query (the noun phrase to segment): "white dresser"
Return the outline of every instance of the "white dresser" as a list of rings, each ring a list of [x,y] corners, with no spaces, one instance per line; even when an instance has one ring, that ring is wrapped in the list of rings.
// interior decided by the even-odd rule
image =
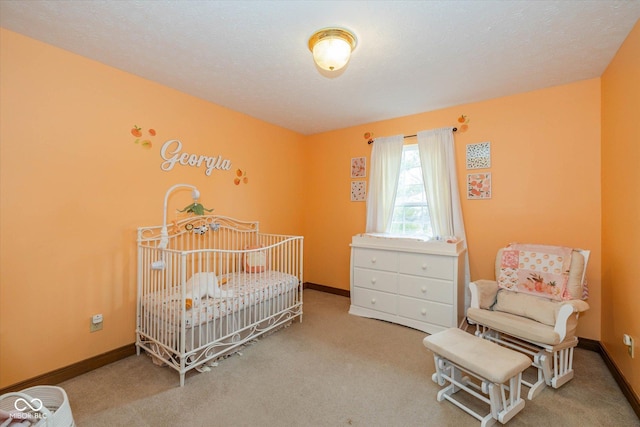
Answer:
[[[351,299],[350,314],[383,320],[407,326],[429,333],[435,333],[450,327],[458,326],[465,315],[464,260],[465,251],[463,242],[451,243],[437,242],[398,238],[388,238],[363,234],[352,237],[351,247],[351,267],[350,290]]]

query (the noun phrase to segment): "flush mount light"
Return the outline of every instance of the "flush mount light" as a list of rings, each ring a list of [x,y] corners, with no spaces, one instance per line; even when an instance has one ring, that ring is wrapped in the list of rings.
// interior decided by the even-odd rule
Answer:
[[[349,60],[351,54],[357,44],[357,39],[352,33],[346,30],[338,28],[325,28],[318,31],[311,36],[308,43],[309,49],[313,54],[314,62],[321,68],[328,71],[336,71],[344,67]]]

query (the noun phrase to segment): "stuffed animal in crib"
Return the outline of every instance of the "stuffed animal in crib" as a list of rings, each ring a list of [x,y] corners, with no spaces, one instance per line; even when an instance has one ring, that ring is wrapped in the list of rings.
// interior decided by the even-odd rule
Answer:
[[[188,310],[199,304],[200,300],[205,297],[214,298],[221,298],[233,296],[233,290],[220,290],[218,279],[214,273],[210,272],[199,272],[201,273],[196,273],[186,282],[186,289],[185,308]],[[221,279],[221,284],[225,284],[227,282],[227,278],[225,277]]]

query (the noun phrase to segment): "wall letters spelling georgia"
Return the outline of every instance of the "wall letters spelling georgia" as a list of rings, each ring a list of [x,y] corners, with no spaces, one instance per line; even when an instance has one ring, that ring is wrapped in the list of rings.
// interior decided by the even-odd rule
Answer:
[[[178,163],[185,166],[201,167],[204,164],[206,168],[205,174],[209,177],[214,169],[227,170],[231,169],[231,161],[220,156],[215,157],[202,155],[192,154],[185,152],[181,153],[182,149],[182,143],[178,140],[168,140],[162,145],[160,152],[161,157],[165,160],[161,165],[161,169],[165,171],[170,171]]]

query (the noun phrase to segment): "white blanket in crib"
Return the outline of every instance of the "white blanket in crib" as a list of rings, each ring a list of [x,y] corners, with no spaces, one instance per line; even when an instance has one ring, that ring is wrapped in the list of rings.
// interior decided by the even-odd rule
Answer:
[[[244,272],[227,274],[218,277],[218,282],[223,283],[226,278],[226,283],[220,286],[220,296],[214,298],[206,297],[195,302],[191,308],[185,311],[185,325],[187,329],[232,313],[275,297],[296,288],[298,284],[297,277],[277,271],[271,270],[259,273],[248,273]],[[143,304],[147,311],[167,322],[174,325],[179,325],[185,304],[182,298],[182,291],[178,285],[171,288],[146,295],[143,299]]]

